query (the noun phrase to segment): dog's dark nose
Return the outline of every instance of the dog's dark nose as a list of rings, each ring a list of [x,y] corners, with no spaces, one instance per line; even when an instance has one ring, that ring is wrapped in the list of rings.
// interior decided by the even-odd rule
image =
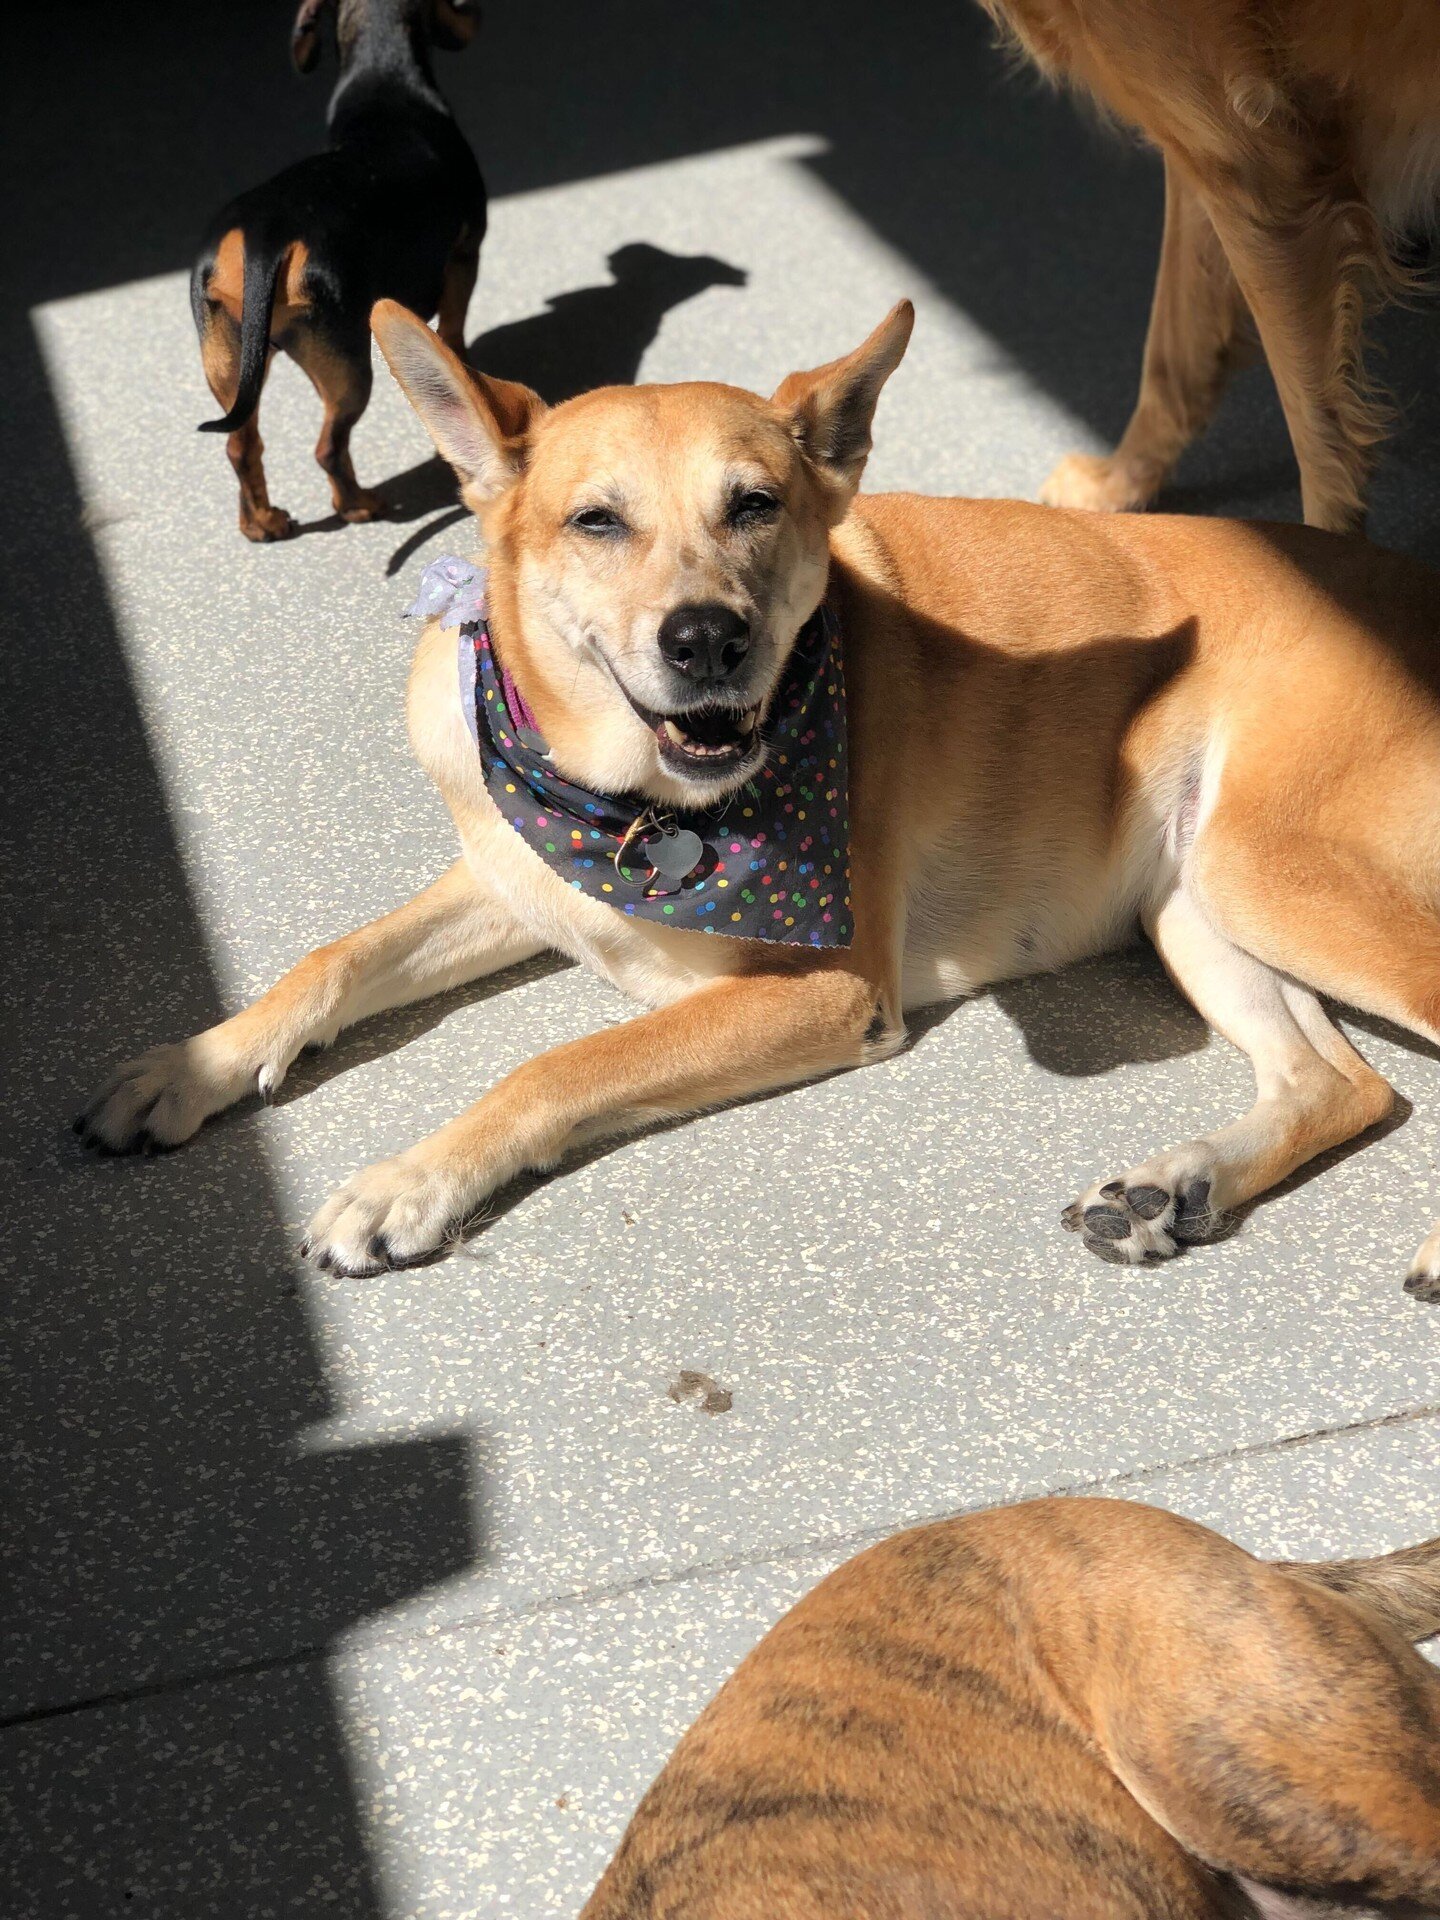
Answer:
[[[716,604],[677,607],[661,623],[657,642],[662,656],[675,670],[698,683],[721,682],[733,675],[750,651],[750,634],[747,622],[735,610]]]

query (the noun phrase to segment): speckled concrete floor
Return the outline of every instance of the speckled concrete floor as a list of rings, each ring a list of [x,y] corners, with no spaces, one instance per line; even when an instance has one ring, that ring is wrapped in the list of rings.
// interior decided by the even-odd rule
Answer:
[[[275,1109],[242,1112],[165,1161],[93,1164],[72,1151],[59,1123],[110,1060],[238,1005],[311,944],[399,901],[451,857],[445,816],[406,756],[398,707],[410,637],[396,622],[422,563],[461,538],[416,424],[384,381],[355,442],[363,480],[390,486],[401,517],[363,530],[326,521],[309,390],[282,365],[263,412],[273,491],[307,526],[289,547],[245,546],[221,448],[189,430],[207,411],[183,291],[188,247],[211,205],[312,138],[321,93],[286,78],[283,3],[207,15],[167,4],[96,22],[76,49],[38,41],[7,53],[27,174],[3,271],[11,925],[6,957],[11,1479],[2,1796],[12,1817],[0,1908],[15,1915],[557,1915],[576,1910],[666,1748],[740,1652],[827,1567],[898,1524],[1049,1489],[1108,1490],[1175,1505],[1268,1552],[1367,1551],[1439,1531],[1440,1317],[1401,1295],[1403,1265],[1440,1204],[1440,1074],[1435,1057],[1367,1024],[1352,1030],[1416,1108],[1404,1124],[1274,1197],[1229,1242],[1135,1275],[1098,1265],[1057,1228],[1058,1207],[1088,1179],[1235,1111],[1248,1079],[1138,950],[958,1008],[889,1065],[631,1143],[528,1190],[458,1257],[413,1275],[346,1284],[301,1272],[290,1251],[304,1215],[347,1171],[421,1134],[530,1052],[625,1012],[589,979],[548,964],[365,1027],[296,1072]],[[489,21],[479,50],[443,68],[498,196],[471,323],[481,365],[559,388],[611,378],[713,375],[759,386],[852,344],[901,292],[918,301],[916,344],[882,404],[872,485],[1026,493],[1060,451],[1114,434],[1132,383],[1157,224],[1154,168],[1003,69],[956,0],[831,9],[818,55],[813,10],[791,0],[736,28],[733,9],[643,3],[607,15],[568,4]],[[1378,484],[1377,535],[1435,556],[1440,433],[1429,383],[1433,314],[1386,322],[1387,373],[1407,407]],[[1269,383],[1255,373],[1180,473],[1175,505],[1293,515],[1294,491]],[[682,1368],[710,1373],[734,1400],[714,1417],[666,1392]],[[57,154],[43,112],[63,75],[75,142]]]

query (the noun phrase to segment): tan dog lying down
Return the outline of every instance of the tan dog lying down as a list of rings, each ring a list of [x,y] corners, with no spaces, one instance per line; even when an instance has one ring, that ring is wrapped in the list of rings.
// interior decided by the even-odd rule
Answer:
[[[527,389],[473,375],[413,316],[382,302],[373,321],[383,351],[479,515],[489,553],[489,645],[510,717],[550,770],[587,792],[699,827],[774,776],[788,754],[779,697],[825,596],[848,707],[851,944],[803,946],[670,925],[653,897],[638,918],[548,866],[496,805],[457,684],[456,635],[432,622],[418,647],[408,696],[411,742],[453,812],[464,853],[448,873],[399,910],[313,953],[253,1006],[211,1030],[120,1067],[76,1125],[109,1150],[176,1145],[232,1101],[276,1089],[297,1054],[369,1015],[555,949],[585,963],[650,1009],[639,1018],[538,1056],[424,1141],[352,1178],[315,1216],[309,1246],[321,1266],[356,1275],[431,1257],[502,1184],[586,1141],[889,1055],[903,1044],[905,1010],[1112,948],[1144,925],[1181,990],[1254,1062],[1259,1098],[1246,1116],[1120,1172],[1104,1168],[1067,1216],[1098,1255],[1138,1263],[1210,1234],[1221,1216],[1390,1113],[1393,1092],[1335,1029],[1316,996],[1328,993],[1440,1042],[1440,718],[1436,578],[1416,565],[1313,530],[1168,518],[1102,519],[1008,502],[856,495],[879,389],[902,357],[914,316],[903,304],[848,358],[786,379],[771,400],[714,383],[604,389],[549,410]],[[1415,1258],[1411,1290],[1440,1299],[1440,1230]],[[620,851],[596,832],[599,872]]]
[[[1440,1914],[1440,1676],[1406,1642],[1440,1630],[1440,1541],[1377,1560],[1314,1566],[1263,1564],[1210,1531],[1161,1510],[1117,1501],[1049,1499],[915,1529],[857,1556],[822,1583],[767,1635],[690,1729],[641,1805],[582,1920],[1209,1920],[1371,1912]]]

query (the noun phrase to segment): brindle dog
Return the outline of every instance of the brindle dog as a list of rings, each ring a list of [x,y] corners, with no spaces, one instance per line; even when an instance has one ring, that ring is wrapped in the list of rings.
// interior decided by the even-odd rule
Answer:
[[[769,1632],[691,1728],[641,1805],[581,1920],[1103,1920],[1237,1920],[1330,1912],[1440,1913],[1440,1676],[1407,1642],[1440,1630],[1440,1540],[1377,1560],[1313,1565],[1262,1563],[1211,1531],[1161,1510],[1119,1501],[1048,1499],[907,1531],[847,1562]]]

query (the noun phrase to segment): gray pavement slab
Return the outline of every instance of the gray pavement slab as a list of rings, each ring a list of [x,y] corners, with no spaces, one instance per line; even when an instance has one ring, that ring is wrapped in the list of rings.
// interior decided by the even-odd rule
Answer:
[[[109,1063],[242,1004],[310,946],[399,902],[451,859],[449,823],[405,749],[400,704],[412,635],[397,620],[423,563],[468,538],[419,428],[383,373],[354,446],[362,480],[389,488],[397,518],[346,530],[327,519],[313,396],[282,362],[262,412],[273,493],[307,529],[283,548],[242,543],[222,448],[191,429],[208,412],[183,289],[189,245],[214,203],[312,140],[322,95],[285,75],[285,5],[206,15],[168,5],[108,12],[63,67],[75,142],[59,159],[42,142],[60,55],[39,41],[13,54],[21,149],[49,157],[14,184],[16,234],[4,262],[7,783],[6,1118],[9,1493],[4,1778],[25,1832],[7,1913],[545,1913],[573,1908],[675,1733],[775,1613],[860,1541],[917,1519],[1075,1485],[1129,1485],[1283,1552],[1357,1551],[1434,1531],[1440,1319],[1399,1292],[1406,1261],[1440,1206],[1435,1054],[1368,1022],[1350,1030],[1415,1111],[1257,1207],[1234,1238],[1149,1273],[1102,1267],[1058,1229],[1058,1209],[1092,1178],[1223,1119],[1249,1100],[1249,1071],[1174,995],[1146,949],[1000,990],[926,1023],[913,1050],[884,1066],[633,1141],[517,1190],[460,1255],[424,1271],[353,1284],[302,1271],[292,1252],[307,1213],[352,1169],[423,1134],[532,1052],[627,1014],[608,989],[549,962],[371,1024],[295,1070],[276,1107],[238,1112],[168,1159],[96,1164],[72,1149],[62,1121]],[[1002,67],[973,8],[916,0],[881,29],[859,4],[832,11],[817,60],[813,8],[781,3],[738,35],[731,10],[636,3],[612,31],[583,8],[491,10],[480,50],[443,67],[497,193],[470,327],[479,365],[559,391],[604,379],[722,377],[763,388],[854,343],[902,293],[920,309],[914,347],[882,402],[871,485],[1027,494],[1061,451],[1113,437],[1130,398],[1158,227],[1155,166]],[[1283,432],[1264,370],[1248,375],[1178,475],[1171,503],[1189,510],[1296,513]],[[1408,404],[1377,485],[1378,536],[1437,555],[1432,313],[1385,322],[1386,373]],[[682,1368],[710,1373],[734,1401],[713,1418],[667,1394]]]
[[[341,1654],[227,1676],[149,1698],[120,1700],[0,1735],[0,1807],[17,1842],[0,1868],[2,1910],[80,1920],[130,1910],[169,1920],[201,1914],[274,1915],[331,1911],[433,1920],[576,1914],[618,1840],[636,1801],[688,1722],[769,1625],[866,1537],[561,1602],[427,1635],[399,1634]],[[1435,1451],[1440,1424],[1431,1417],[1096,1487],[1187,1514],[1266,1556],[1317,1558],[1398,1547],[1436,1524]],[[348,1767],[338,1787],[313,1728],[331,1701],[348,1739]],[[267,1756],[261,1775],[250,1762],[256,1747]]]

